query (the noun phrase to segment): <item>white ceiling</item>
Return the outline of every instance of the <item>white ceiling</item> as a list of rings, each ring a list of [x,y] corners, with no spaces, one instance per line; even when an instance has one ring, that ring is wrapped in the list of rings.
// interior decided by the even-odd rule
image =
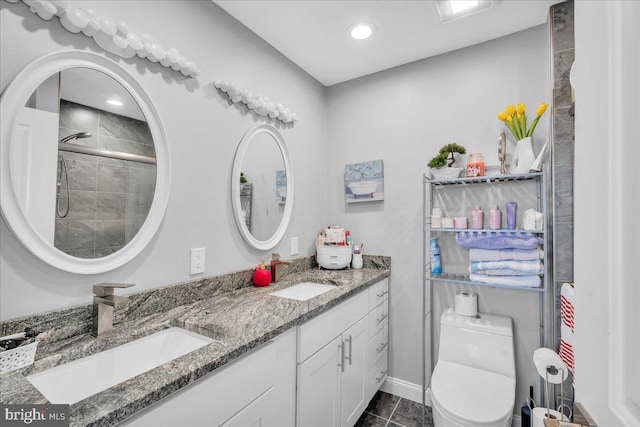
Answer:
[[[319,81],[327,86],[411,62],[493,39],[545,23],[547,18],[549,7],[565,0],[494,0],[492,8],[445,24],[441,22],[434,0],[394,1],[280,0],[212,0]],[[373,23],[377,29],[371,38],[364,40],[353,40],[348,33],[348,28],[354,24],[362,21]]]
[[[70,68],[62,71],[61,80],[61,99],[63,99],[101,110],[143,121],[147,121],[146,120],[138,104],[127,90],[115,80],[109,76],[99,71],[87,68]],[[124,104],[121,106],[114,106],[107,103],[109,99],[118,100]]]

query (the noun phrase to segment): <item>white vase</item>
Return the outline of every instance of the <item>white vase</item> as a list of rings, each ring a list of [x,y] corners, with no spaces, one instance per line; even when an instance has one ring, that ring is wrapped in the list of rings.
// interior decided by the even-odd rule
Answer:
[[[532,137],[527,137],[517,141],[515,150],[511,161],[510,170],[511,174],[527,174],[536,159],[532,146]]]

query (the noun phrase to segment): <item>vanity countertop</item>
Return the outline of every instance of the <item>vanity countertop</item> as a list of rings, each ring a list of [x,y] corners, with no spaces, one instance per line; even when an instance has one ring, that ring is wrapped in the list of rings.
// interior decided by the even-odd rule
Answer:
[[[5,404],[20,403],[49,403],[24,376],[120,345],[172,326],[178,326],[214,338],[214,342],[69,406],[71,426],[112,425],[125,419],[293,327],[303,323],[358,292],[390,275],[390,269],[365,268],[360,270],[329,271],[312,269],[288,275],[280,282],[263,288],[247,287],[223,293],[218,295],[118,324],[116,333],[111,336],[97,339],[88,334],[77,335],[57,342],[51,354],[36,361],[35,365],[2,375],[0,383],[0,402]],[[306,281],[335,284],[337,288],[306,301],[300,301],[268,295],[270,293]]]

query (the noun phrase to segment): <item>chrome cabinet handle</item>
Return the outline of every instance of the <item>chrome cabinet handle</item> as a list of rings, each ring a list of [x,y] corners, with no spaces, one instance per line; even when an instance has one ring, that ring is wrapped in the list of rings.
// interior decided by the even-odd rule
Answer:
[[[385,376],[386,376],[388,371],[386,370],[382,372],[381,373],[380,377],[376,377],[376,380],[379,384]]]
[[[352,339],[352,335],[351,335],[344,341],[348,341],[349,343],[349,356],[344,358],[347,359],[349,361],[349,365],[352,365],[352,344],[353,346]]]
[[[378,317],[377,321],[379,323],[385,320],[388,316],[388,314],[386,314],[382,315],[379,319]]]
[[[345,368],[345,360],[344,343],[340,343],[339,346],[341,354],[340,359],[341,357],[341,362],[337,364],[340,368],[341,366],[341,372],[344,372]]]
[[[388,343],[386,342],[382,344],[381,347],[376,349],[377,353],[380,353],[387,347]]]
[[[382,297],[388,293],[388,290],[386,290],[382,292],[377,294],[376,296],[379,298]]]

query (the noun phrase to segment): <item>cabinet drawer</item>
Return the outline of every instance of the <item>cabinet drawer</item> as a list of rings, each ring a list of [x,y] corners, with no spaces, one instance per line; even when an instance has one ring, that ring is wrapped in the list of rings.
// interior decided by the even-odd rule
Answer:
[[[374,367],[369,370],[366,377],[365,386],[365,395],[368,400],[372,398],[380,388],[386,379],[388,374],[388,351],[384,351],[382,356],[375,365]]]
[[[369,370],[373,367],[378,360],[383,354],[384,352],[388,351],[388,323],[374,336],[374,338],[370,340],[367,346],[366,369]]]
[[[389,280],[390,279],[386,278],[381,281],[373,285],[368,289],[369,297],[369,310],[373,309],[379,304],[384,301],[388,299]]]
[[[388,324],[388,302],[384,302],[377,307],[369,313],[369,339],[372,339],[378,332],[382,330],[384,326]]]
[[[312,355],[366,315],[368,311],[367,292],[361,292],[349,298],[341,303],[302,325],[298,326],[298,338],[297,342],[298,348],[298,363],[302,362]]]

